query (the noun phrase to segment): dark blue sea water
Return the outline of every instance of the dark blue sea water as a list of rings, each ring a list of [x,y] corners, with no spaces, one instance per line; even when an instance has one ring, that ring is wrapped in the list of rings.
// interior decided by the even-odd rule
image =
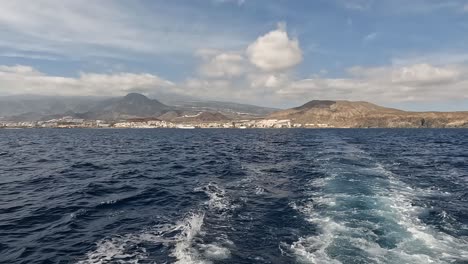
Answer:
[[[286,263],[468,263],[468,130],[407,130],[403,129],[335,130],[174,130],[168,129],[136,130],[0,130],[0,263],[9,263]]]

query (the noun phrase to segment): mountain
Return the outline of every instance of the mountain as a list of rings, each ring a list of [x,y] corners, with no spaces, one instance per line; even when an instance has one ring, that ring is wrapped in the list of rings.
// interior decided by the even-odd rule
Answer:
[[[278,110],[278,109],[229,102],[213,101],[205,101],[193,97],[169,94],[160,94],[161,99],[157,96],[158,100],[151,99],[141,94],[131,93],[124,97],[117,98],[105,97],[73,97],[51,96],[29,95],[10,96],[0,97],[0,119],[16,121],[29,121],[48,120],[63,115],[73,116],[77,118],[113,120],[118,119],[125,119],[137,117],[147,117],[162,116],[161,119],[170,120],[187,116],[193,116],[202,113],[218,113],[229,119],[242,119],[259,118]]]
[[[410,128],[425,127],[468,127],[468,112],[409,112],[391,108],[387,108],[366,102],[340,101],[335,101],[313,100],[299,107],[278,111],[267,116],[266,119],[290,119],[293,123],[313,127],[354,127],[358,128],[377,127],[406,127]]]
[[[228,102],[206,101],[177,101],[174,106],[169,106],[157,100],[149,98],[141,94],[132,93],[122,98],[112,99],[103,102],[96,107],[85,114],[85,119],[98,119],[111,120],[138,117],[157,117],[163,120],[179,122],[207,122],[224,121],[233,119],[261,117],[273,112],[278,109],[268,108]]]
[[[69,116],[82,119],[97,120],[121,120],[139,118],[155,118],[166,121],[198,123],[207,122],[228,122],[232,120],[289,119],[291,123],[309,127],[354,127],[358,128],[377,127],[468,127],[468,112],[409,112],[380,106],[366,102],[323,100],[313,100],[299,107],[283,110],[229,102],[209,101],[202,101],[189,97],[164,97],[166,104],[160,101],[137,93],[131,93],[125,96],[117,98],[101,97],[66,97],[28,96],[0,97],[0,119],[15,121],[28,121],[49,120]],[[167,104],[170,98],[173,104]]]
[[[100,103],[95,107],[82,115],[87,119],[97,119],[110,120],[125,119],[139,117],[157,117],[173,109],[173,107],[168,106],[154,99],[150,99],[142,94],[134,93],[130,93],[124,97],[106,100]]]

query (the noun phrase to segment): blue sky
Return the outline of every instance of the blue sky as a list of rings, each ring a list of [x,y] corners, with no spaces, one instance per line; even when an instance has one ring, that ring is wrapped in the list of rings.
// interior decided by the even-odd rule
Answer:
[[[147,94],[172,93],[212,99],[245,102],[270,106],[288,107],[314,99],[332,99],[365,100],[385,105],[414,110],[468,110],[468,14],[468,0],[276,0],[191,0],[153,1],[147,0],[125,1],[18,0],[0,2],[0,95],[18,94],[85,95],[121,95],[131,91],[140,91]]]

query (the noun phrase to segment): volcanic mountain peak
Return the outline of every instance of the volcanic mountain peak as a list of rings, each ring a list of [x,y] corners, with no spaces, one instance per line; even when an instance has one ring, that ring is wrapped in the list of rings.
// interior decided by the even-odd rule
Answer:
[[[134,101],[145,100],[145,101],[150,100],[149,98],[142,94],[136,93],[130,93],[121,98],[123,99],[122,100]]]
[[[462,127],[468,125],[468,112],[439,113],[431,112],[408,112],[396,109],[383,107],[370,103],[362,101],[355,102],[353,101],[329,101],[313,100],[299,107],[278,111],[268,116],[271,119],[288,119],[295,123],[304,124],[314,127],[413,127]]]
[[[376,113],[374,112],[383,113],[390,113],[403,112],[403,111],[391,108],[382,107],[368,102],[362,101],[355,101],[339,100],[335,101],[329,100],[312,100],[298,107],[282,111],[276,113],[286,112],[290,113],[319,112],[323,113],[326,112],[343,112],[359,114],[370,113]]]
[[[86,117],[92,119],[103,119],[107,120],[138,117],[155,117],[161,115],[172,108],[163,104],[157,100],[150,99],[142,94],[135,93],[131,93],[121,98],[108,100],[99,104],[93,109],[86,114]]]
[[[135,93],[129,93],[120,100],[119,99],[119,103],[129,104],[144,105],[149,105],[147,104],[153,105],[155,105],[166,106],[160,102],[159,101],[154,99],[150,99],[144,95],[143,94]]]

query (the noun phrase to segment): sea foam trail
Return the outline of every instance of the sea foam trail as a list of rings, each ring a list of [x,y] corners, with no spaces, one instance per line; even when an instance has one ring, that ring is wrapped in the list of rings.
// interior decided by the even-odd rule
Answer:
[[[468,262],[468,242],[466,238],[458,238],[437,230],[423,223],[418,217],[425,209],[414,205],[413,200],[419,194],[424,194],[424,190],[414,189],[400,181],[389,171],[361,150],[344,142],[340,142],[337,149],[324,151],[318,163],[327,177],[311,180],[309,186],[308,199],[292,203],[291,206],[303,214],[308,222],[317,228],[317,233],[300,239],[289,245],[283,244],[282,247],[295,254],[298,261],[306,263],[463,263]]]
[[[219,187],[217,184],[210,182],[204,186],[195,188],[195,191],[203,192],[207,195],[209,199],[205,203],[207,211],[215,212],[222,215],[222,216],[226,216],[226,213],[230,212],[238,207],[234,204],[224,188]]]
[[[194,215],[187,221],[180,224],[181,230],[180,234],[176,236],[176,242],[172,255],[178,260],[174,263],[183,264],[199,263],[201,264],[209,262],[200,259],[199,252],[193,246],[193,240],[200,232],[203,224],[204,214],[200,214],[198,215]]]
[[[181,264],[208,264],[215,260],[220,260],[229,258],[231,253],[227,246],[232,246],[232,242],[227,239],[210,243],[204,243],[203,238],[206,233],[203,229],[207,215],[213,213],[223,215],[228,211],[233,208],[225,190],[213,183],[210,183],[205,186],[196,189],[196,191],[202,191],[206,193],[209,198],[199,210],[189,213],[184,219],[173,224],[168,224],[158,225],[142,232],[123,235],[101,240],[96,243],[96,248],[92,251],[87,253],[84,259],[77,262],[77,264],[99,264],[116,263],[120,264],[135,263],[153,263],[150,254],[148,253],[151,247],[162,246],[170,251],[170,256],[174,258],[174,263]]]

